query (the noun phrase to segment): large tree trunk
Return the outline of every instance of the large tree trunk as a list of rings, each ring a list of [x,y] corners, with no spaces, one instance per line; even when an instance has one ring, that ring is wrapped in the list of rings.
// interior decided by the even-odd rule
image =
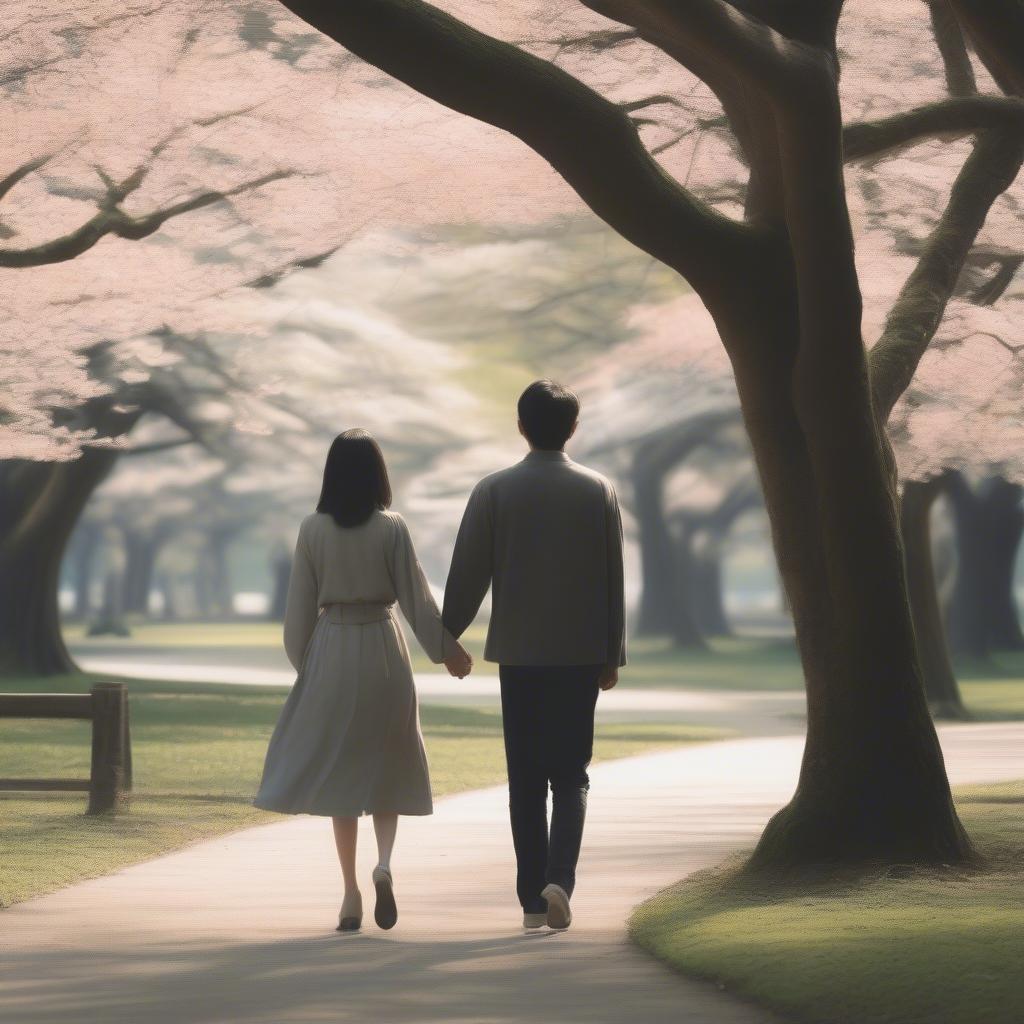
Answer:
[[[904,484],[901,505],[901,528],[905,552],[910,603],[926,696],[935,718],[964,719],[969,717],[964,706],[947,645],[937,590],[932,553],[930,521],[933,504],[943,487],[942,479],[937,477],[926,481],[907,480]]]
[[[34,676],[77,671],[62,638],[58,605],[58,587],[61,561],[70,533],[90,496],[115,463],[118,453],[102,449],[87,449],[77,461],[61,463],[39,463],[16,460],[0,464],[0,658],[0,675]]]
[[[891,861],[955,863],[971,856],[971,846],[955,812],[938,741],[925,697],[911,620],[899,533],[894,468],[883,434],[839,385],[841,378],[867,379],[855,365],[820,368],[817,388],[804,390],[796,407],[790,397],[797,315],[792,288],[766,274],[750,305],[758,309],[757,324],[719,323],[731,351],[747,423],[762,481],[779,566],[790,600],[807,690],[807,739],[798,785],[792,801],[769,822],[749,863],[752,870],[784,869],[809,863]],[[735,336],[745,325],[750,345]],[[808,425],[820,417],[822,429],[809,430]],[[848,427],[835,429],[836,414]]]

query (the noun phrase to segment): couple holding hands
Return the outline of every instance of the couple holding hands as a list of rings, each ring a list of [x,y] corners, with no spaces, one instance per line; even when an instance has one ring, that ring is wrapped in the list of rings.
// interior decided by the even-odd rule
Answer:
[[[456,541],[441,611],[436,606],[405,523],[391,508],[391,490],[381,449],[365,430],[346,430],[330,446],[318,507],[300,525],[290,579],[284,627],[285,650],[298,675],[270,740],[255,806],[283,813],[331,816],[344,884],[338,931],[356,931],[362,924],[362,901],[354,864],[359,816],[372,814],[380,859],[373,873],[376,924],[392,928],[398,916],[390,861],[400,815],[430,815],[432,798],[409,652],[393,610],[396,602],[426,654],[460,679],[472,670],[472,659],[459,640],[491,588],[491,611],[484,658],[498,663],[512,833],[517,862],[516,886],[525,928],[567,929],[586,809],[597,694],[614,686],[625,660],[621,521],[614,488],[603,476],[570,460],[563,448],[578,426],[580,403],[573,391],[544,379],[529,385],[518,401],[518,426],[530,449],[523,460],[482,480],[471,493]],[[553,795],[550,829],[547,814],[548,787]]]

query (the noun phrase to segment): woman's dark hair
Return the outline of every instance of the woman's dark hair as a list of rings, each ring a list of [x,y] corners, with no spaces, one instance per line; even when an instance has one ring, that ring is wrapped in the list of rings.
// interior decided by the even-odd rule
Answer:
[[[339,526],[354,527],[364,523],[374,511],[389,508],[392,500],[392,493],[384,457],[376,440],[366,430],[355,428],[343,432],[334,439],[326,459],[322,489],[315,511],[330,514]]]
[[[551,380],[543,379],[530,384],[518,399],[518,416],[527,439],[534,448],[546,450],[561,450],[566,443],[579,416],[580,404],[578,397],[573,391]]]

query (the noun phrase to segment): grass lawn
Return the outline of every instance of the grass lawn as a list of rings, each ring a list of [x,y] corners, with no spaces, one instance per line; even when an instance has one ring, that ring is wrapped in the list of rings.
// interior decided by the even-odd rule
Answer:
[[[964,701],[970,712],[979,720],[1024,717],[1024,652],[998,652],[989,663],[963,662],[956,667]]]
[[[86,794],[0,794],[0,907],[148,858],[199,839],[283,818],[251,807],[250,800],[258,784],[267,742],[287,690],[275,688],[130,680],[135,789],[129,814],[94,819],[85,815]],[[485,709],[429,706],[420,709],[436,796],[501,782],[504,770],[499,713]],[[88,777],[89,768],[89,726],[88,722],[0,720],[0,777]],[[717,738],[724,734],[681,724],[598,724],[595,759],[622,757],[660,746]],[[80,692],[89,688],[89,676],[74,676],[2,681],[0,688],[8,692]]]
[[[988,862],[984,871],[917,871],[899,879],[882,872],[874,877],[801,886],[756,884],[736,877],[734,864],[693,876],[641,906],[630,921],[631,935],[640,945],[685,973],[703,978],[801,1021],[834,1024],[1017,1024],[1024,1019],[1024,817],[1024,782],[960,789],[956,795],[963,819]]]

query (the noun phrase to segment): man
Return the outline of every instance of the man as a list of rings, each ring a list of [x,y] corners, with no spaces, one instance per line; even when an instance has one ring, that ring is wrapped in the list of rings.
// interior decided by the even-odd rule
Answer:
[[[518,401],[519,430],[531,448],[522,462],[482,479],[471,494],[457,538],[446,588],[442,618],[447,629],[458,638],[473,620],[488,589],[492,587],[492,607],[484,658],[498,663],[509,788],[512,833],[517,860],[517,893],[524,912],[524,928],[567,928],[584,823],[598,689],[611,689],[625,660],[621,521],[614,488],[603,476],[571,461],[563,448],[577,428],[580,405],[574,392],[547,379],[527,387]],[[548,833],[547,790],[552,788],[552,824]]]

